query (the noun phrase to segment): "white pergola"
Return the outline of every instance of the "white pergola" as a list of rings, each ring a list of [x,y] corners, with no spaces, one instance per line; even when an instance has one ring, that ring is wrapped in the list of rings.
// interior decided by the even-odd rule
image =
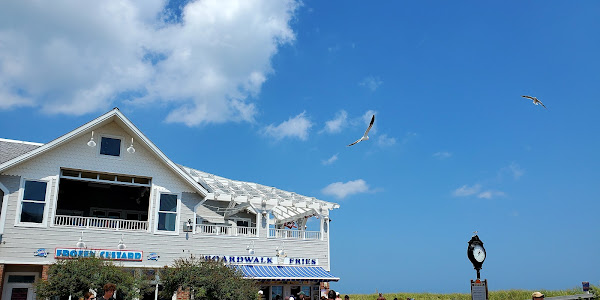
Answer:
[[[328,217],[330,210],[339,208],[339,204],[320,200],[313,197],[309,197],[267,186],[256,183],[232,180],[198,170],[189,168],[184,166],[179,166],[210,193],[206,196],[206,200],[210,200],[229,201],[229,205],[224,216],[225,218],[245,209],[251,209],[258,213],[272,213],[275,218],[275,224],[281,224],[292,221],[305,220],[310,216]]]

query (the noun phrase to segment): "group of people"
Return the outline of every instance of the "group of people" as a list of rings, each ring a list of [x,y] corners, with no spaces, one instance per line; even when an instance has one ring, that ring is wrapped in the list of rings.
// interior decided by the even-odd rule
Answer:
[[[116,285],[111,283],[108,283],[103,286],[103,289],[104,295],[97,300],[109,300],[114,299],[113,297],[116,289]],[[96,295],[90,292],[86,292],[84,295],[84,300],[95,300],[97,299]]]
[[[335,291],[331,289],[327,294],[327,298],[324,296],[321,297],[321,300],[342,300],[342,299],[339,292],[335,292]],[[345,295],[344,298],[344,300],[348,300],[351,298],[347,295]]]

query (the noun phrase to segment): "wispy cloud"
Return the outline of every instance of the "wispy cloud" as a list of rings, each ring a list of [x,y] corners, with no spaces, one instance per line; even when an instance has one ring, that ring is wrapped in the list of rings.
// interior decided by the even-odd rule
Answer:
[[[467,185],[463,185],[452,192],[453,196],[458,197],[466,197],[475,195],[477,198],[484,199],[490,199],[501,196],[505,196],[505,193],[497,190],[493,190],[489,189],[483,190],[481,184],[475,184],[471,186]]]
[[[477,195],[478,198],[489,199],[496,198],[494,197],[504,196],[505,194],[504,192],[493,190],[487,190],[482,192]]]
[[[334,163],[334,162],[338,160],[338,154],[340,153],[337,153],[335,154],[331,157],[326,160],[323,160],[322,163],[324,165],[330,165]]]
[[[473,195],[478,193],[481,189],[481,185],[480,184],[476,184],[471,186],[465,185],[464,185],[454,191],[453,194],[456,197],[464,197]]]
[[[283,122],[278,125],[274,125],[272,124],[265,127],[264,132],[265,134],[274,138],[277,140],[280,140],[287,137],[294,138],[298,138],[301,140],[308,140],[309,130],[313,125],[310,121],[306,116],[306,112],[305,111],[294,117],[290,117],[288,120]]]
[[[435,157],[439,159],[446,159],[452,156],[452,153],[444,151],[440,151],[433,154],[433,157]]]
[[[346,198],[348,196],[361,193],[365,193],[369,192],[369,187],[366,182],[362,179],[357,179],[359,180],[349,181],[345,183],[339,182],[332,183],[322,189],[322,193],[326,195],[330,195],[334,196],[339,199]]]
[[[348,115],[346,111],[345,110],[341,110],[335,115],[334,119],[325,122],[325,126],[320,132],[324,132],[332,134],[341,132],[341,131],[347,124]]]
[[[176,17],[163,0],[146,1],[41,2],[37,6],[25,1],[6,2],[0,13],[0,42],[2,46],[0,50],[0,109],[8,109],[20,106],[34,106],[47,113],[77,115],[104,112],[117,105],[128,105],[132,107],[169,107],[167,122],[181,123],[191,126],[213,123],[234,122],[253,122],[257,112],[255,97],[273,70],[271,60],[281,47],[295,42],[295,34],[290,24],[301,4],[297,1],[184,1],[181,15]],[[35,20],[37,26],[31,26],[31,20]]]
[[[377,144],[382,147],[386,147],[395,145],[396,143],[396,139],[392,137],[388,137],[387,134],[382,134],[377,137]]]
[[[525,172],[523,168],[522,169],[518,163],[512,162],[511,164],[501,169],[500,172],[499,176],[501,176],[504,174],[509,174],[513,179],[517,180],[522,176],[523,176]]]
[[[360,81],[358,86],[362,86],[367,88],[372,91],[374,91],[378,89],[383,83],[384,82],[380,80],[379,77],[369,76]]]

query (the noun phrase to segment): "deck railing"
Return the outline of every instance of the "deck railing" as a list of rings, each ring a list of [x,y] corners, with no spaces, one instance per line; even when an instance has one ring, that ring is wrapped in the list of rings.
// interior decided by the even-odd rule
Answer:
[[[196,224],[196,234],[211,235],[236,236],[257,236],[257,229],[254,227],[244,227],[236,226],[238,227],[222,225],[218,225]]]
[[[148,227],[148,222],[146,221],[101,218],[76,216],[56,215],[54,219],[54,226],[71,227],[78,227],[89,228],[106,229],[120,231],[118,230],[133,231],[147,231]]]
[[[269,238],[295,239],[313,240],[317,240],[321,239],[321,232],[317,231],[304,231],[296,230],[282,229],[278,229],[271,228],[269,231]]]

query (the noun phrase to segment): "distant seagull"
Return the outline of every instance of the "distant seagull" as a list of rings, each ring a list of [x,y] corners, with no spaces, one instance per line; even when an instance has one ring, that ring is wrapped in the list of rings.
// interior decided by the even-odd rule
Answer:
[[[350,146],[352,146],[362,141],[368,140],[369,139],[368,134],[372,127],[374,123],[375,117],[375,115],[373,115],[369,125],[363,136],[359,139],[351,144],[347,145]]]
[[[541,105],[545,108],[547,109],[543,103],[535,97],[523,95],[522,97],[527,98],[533,100],[533,103],[536,105]]]

